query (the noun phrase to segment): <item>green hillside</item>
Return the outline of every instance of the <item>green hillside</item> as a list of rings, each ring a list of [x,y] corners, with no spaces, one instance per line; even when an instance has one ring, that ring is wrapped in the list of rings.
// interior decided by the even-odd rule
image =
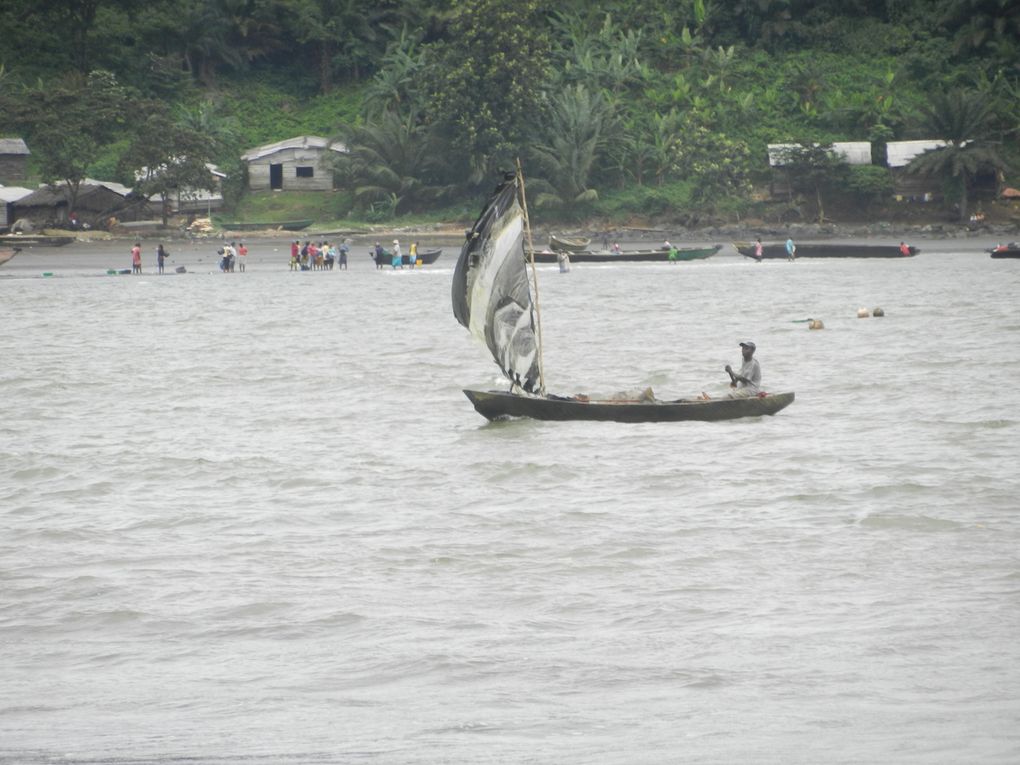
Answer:
[[[612,222],[658,219],[692,223],[778,217],[845,219],[892,211],[892,174],[883,164],[885,142],[924,138],[949,142],[911,169],[930,178],[945,200],[938,214],[963,218],[978,204],[989,209],[1002,186],[1020,186],[1020,6],[1008,0],[701,0],[590,3],[525,0],[170,0],[156,5],[133,0],[7,0],[0,11],[0,135],[24,137],[32,149],[30,173],[38,181],[95,177],[135,185],[138,167],[174,167],[143,190],[153,194],[203,180],[204,162],[214,161],[230,176],[224,188],[232,217],[295,216],[370,222],[470,215],[500,172],[519,157],[525,166],[534,220],[569,222],[598,218]],[[338,192],[307,201],[246,195],[242,150],[302,134],[337,137],[351,149],[336,167]],[[789,158],[791,190],[770,199],[767,143],[795,143],[806,149]],[[849,167],[824,150],[831,141],[872,141],[875,165]]]

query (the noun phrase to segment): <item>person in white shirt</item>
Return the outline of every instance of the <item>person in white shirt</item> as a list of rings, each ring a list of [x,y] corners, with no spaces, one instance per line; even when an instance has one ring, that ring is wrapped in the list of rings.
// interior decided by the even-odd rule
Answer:
[[[729,364],[725,366],[725,370],[730,376],[732,390],[729,397],[736,398],[753,397],[759,394],[761,379],[761,370],[758,360],[753,357],[756,350],[755,343],[748,341],[739,343],[742,351],[743,362],[739,373],[735,373]]]

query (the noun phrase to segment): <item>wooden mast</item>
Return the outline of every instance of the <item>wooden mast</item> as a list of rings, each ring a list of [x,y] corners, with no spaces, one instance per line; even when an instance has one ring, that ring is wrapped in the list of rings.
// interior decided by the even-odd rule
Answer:
[[[538,280],[535,266],[534,251],[527,206],[523,173],[519,157],[516,160],[516,171],[526,236],[528,257],[531,267],[532,280],[534,288],[534,303],[536,318],[536,343],[537,347],[540,390],[541,394],[545,396],[544,367],[542,349],[542,338]]]

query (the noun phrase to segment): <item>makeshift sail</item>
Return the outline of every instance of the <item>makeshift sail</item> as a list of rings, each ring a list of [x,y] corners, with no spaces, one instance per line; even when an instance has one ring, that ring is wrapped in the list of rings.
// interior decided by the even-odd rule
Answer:
[[[519,200],[519,176],[513,173],[505,173],[503,181],[492,194],[472,228],[468,232],[455,269],[452,288],[453,313],[459,323],[468,329],[474,337],[488,347],[495,361],[512,384],[511,389],[541,394],[541,376],[534,310],[523,247],[525,215]]]

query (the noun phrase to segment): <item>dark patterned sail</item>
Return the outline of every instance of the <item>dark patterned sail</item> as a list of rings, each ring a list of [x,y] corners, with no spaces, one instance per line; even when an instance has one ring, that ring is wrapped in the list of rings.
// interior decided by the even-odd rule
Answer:
[[[508,172],[502,184],[495,190],[467,236],[455,269],[452,290],[453,312],[458,321],[489,348],[496,362],[515,386],[527,392],[539,393],[540,379],[534,312],[523,249],[524,215],[518,199],[518,177]]]

